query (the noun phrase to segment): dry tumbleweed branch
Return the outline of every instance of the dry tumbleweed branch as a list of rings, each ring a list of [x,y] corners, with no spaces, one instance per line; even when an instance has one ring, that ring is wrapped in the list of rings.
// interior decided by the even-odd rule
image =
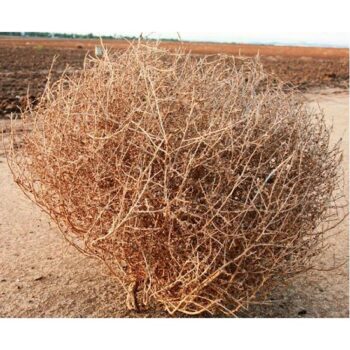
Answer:
[[[123,52],[106,54],[100,59],[88,58],[82,71],[62,78],[47,89],[37,108],[23,113],[23,122],[31,125],[32,129],[16,148],[16,133],[8,156],[17,184],[56,221],[65,238],[81,251],[105,262],[128,294],[127,303],[130,308],[156,303],[172,314],[178,312],[197,314],[202,312],[234,314],[242,307],[246,307],[278,281],[309,269],[314,257],[323,250],[324,233],[339,221],[336,198],[342,181],[339,169],[341,155],[339,144],[331,147],[329,142],[330,130],[325,126],[323,113],[307,110],[300,98],[292,92],[283,92],[281,85],[265,74],[258,60],[224,56],[194,57],[181,51],[170,52],[156,45],[138,41]]]

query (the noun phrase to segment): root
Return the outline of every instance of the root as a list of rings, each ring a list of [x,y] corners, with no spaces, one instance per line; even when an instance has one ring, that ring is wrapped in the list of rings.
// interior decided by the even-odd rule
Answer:
[[[128,310],[134,310],[138,311],[139,309],[138,303],[137,300],[137,283],[138,282],[134,281],[130,283],[127,290],[128,292],[126,298],[126,306]]]

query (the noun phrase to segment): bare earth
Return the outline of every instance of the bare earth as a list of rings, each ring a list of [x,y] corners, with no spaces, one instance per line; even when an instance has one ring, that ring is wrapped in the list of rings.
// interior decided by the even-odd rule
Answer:
[[[0,317],[166,317],[165,313],[154,311],[140,313],[128,312],[123,304],[121,290],[99,262],[85,257],[65,242],[47,216],[24,196],[14,183],[2,148],[0,148]],[[332,246],[318,261],[319,267],[325,269],[344,263],[340,268],[332,271],[314,271],[299,277],[286,286],[282,286],[272,292],[268,305],[255,306],[241,313],[241,317],[349,317],[349,272],[348,257],[349,249],[348,220],[341,225],[341,233],[328,239]],[[346,193],[348,193],[348,117],[349,113],[348,92],[344,91],[336,93],[328,90],[323,90],[316,93],[306,95],[311,105],[317,103],[324,109],[329,121],[333,118],[334,126],[333,140],[343,137],[344,163],[346,179]],[[8,125],[4,119],[0,127]]]
[[[56,40],[4,37],[0,36],[0,119],[8,119],[11,113],[19,113],[27,104],[26,96],[29,95],[31,104],[35,105],[42,94],[48,79],[49,70],[52,82],[58,79],[65,70],[67,74],[82,68],[85,56],[94,54],[94,47],[101,44],[98,40]],[[304,92],[310,89],[331,88],[349,89],[349,50],[340,48],[294,47],[258,45],[195,43],[162,42],[161,45],[169,49],[182,48],[191,52],[196,56],[204,54],[208,55],[223,54],[233,55],[254,56],[259,53],[261,61],[266,72],[285,82],[284,87],[288,88],[292,85]],[[103,43],[111,50],[123,50],[129,45],[127,41],[107,40]],[[56,59],[53,65],[54,56]]]
[[[301,57],[334,58],[349,58],[349,50],[345,48],[304,47],[246,44],[198,42],[180,42],[181,46],[194,54],[210,54],[223,53],[233,55],[241,54],[247,56],[254,56],[258,53],[263,56],[279,56],[299,58]],[[57,39],[10,37],[0,36],[0,45],[3,47],[10,47],[14,48],[23,47],[36,47],[40,46],[40,48],[48,47],[71,49],[75,49],[78,47],[81,49],[94,49],[95,45],[102,45],[99,39]],[[119,49],[125,49],[130,44],[125,40],[103,40],[103,45],[108,48]],[[172,42],[161,42],[161,46],[171,49],[175,49],[179,47],[179,41]]]

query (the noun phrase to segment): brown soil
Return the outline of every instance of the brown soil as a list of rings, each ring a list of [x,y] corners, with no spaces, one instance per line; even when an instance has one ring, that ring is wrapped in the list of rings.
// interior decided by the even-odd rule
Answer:
[[[182,44],[185,48],[195,54],[212,54],[223,53],[236,55],[240,53],[247,56],[252,56],[258,53],[263,56],[273,56],[294,57],[298,58],[302,57],[323,58],[349,58],[349,50],[344,48],[327,48],[278,46],[266,45],[236,44],[205,43],[201,42],[197,43],[186,42]],[[93,50],[96,45],[100,45],[100,41],[95,39],[52,39],[28,38],[0,37],[0,45],[3,47],[24,47],[41,46],[47,48],[59,48],[72,49],[81,48],[87,50]],[[128,46],[128,42],[124,40],[104,40],[103,42],[106,47],[117,49],[124,49]],[[179,42],[162,42],[161,45],[172,49],[179,46]]]
[[[25,197],[14,183],[2,149],[0,149],[0,317],[166,317],[165,313],[158,311],[150,311],[138,313],[127,311],[122,300],[122,292],[116,283],[99,263],[82,255],[65,242],[47,216]],[[241,317],[349,317],[349,275],[348,258],[349,248],[348,223],[346,220],[340,228],[340,234],[329,238],[331,248],[316,261],[321,269],[331,268],[342,263],[342,266],[332,271],[313,271],[299,277],[286,286],[281,286],[272,292],[268,301],[268,305],[252,307],[248,310],[241,313]],[[334,91],[324,90],[315,94],[306,94],[311,106],[318,102],[324,109],[329,122],[334,118],[333,140],[343,137],[345,175],[348,179],[348,121],[349,109],[347,92],[334,93]],[[5,129],[4,140],[6,145],[9,126],[9,121],[0,120],[0,127]],[[344,190],[348,193],[348,180]]]
[[[65,69],[69,71],[78,69],[82,66],[84,58],[87,54],[93,54],[95,45],[100,45],[98,40],[57,40],[6,38],[0,38],[0,118],[8,118],[12,112],[18,113],[21,108],[25,108],[26,104],[25,96],[28,94],[33,105],[41,95],[47,81],[47,76],[55,56],[57,60],[53,67],[51,81],[55,81]],[[235,55],[253,56],[259,53],[266,70],[286,82],[286,86],[295,85],[301,90],[324,87],[349,89],[349,53],[348,49],[296,47],[245,45],[201,43],[185,43],[183,47],[195,54],[214,54],[223,53]],[[105,46],[114,49],[124,49],[129,44],[124,41],[105,41]],[[179,43],[170,42],[161,44],[172,49],[179,46]]]

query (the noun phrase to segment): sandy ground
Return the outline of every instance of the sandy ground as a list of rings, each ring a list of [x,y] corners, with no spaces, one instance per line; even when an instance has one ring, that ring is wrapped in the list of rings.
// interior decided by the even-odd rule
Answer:
[[[82,255],[64,241],[55,227],[43,213],[23,195],[14,183],[2,149],[0,149],[0,317],[165,317],[164,313],[157,311],[136,314],[128,312],[120,299],[121,292],[116,283],[99,263]],[[313,271],[297,278],[288,285],[280,287],[272,292],[267,305],[252,307],[238,315],[244,317],[349,317],[349,273],[348,258],[349,250],[348,225],[347,220],[342,225],[340,234],[330,238],[331,248],[318,261],[320,267],[325,268],[344,263],[340,268],[332,271]],[[324,109],[329,121],[334,118],[335,129],[333,135],[333,140],[343,137],[344,157],[344,165],[348,179],[348,123],[349,109],[347,92],[322,91],[315,94],[306,95],[311,104],[318,103]],[[345,186],[348,194],[348,180]]]

